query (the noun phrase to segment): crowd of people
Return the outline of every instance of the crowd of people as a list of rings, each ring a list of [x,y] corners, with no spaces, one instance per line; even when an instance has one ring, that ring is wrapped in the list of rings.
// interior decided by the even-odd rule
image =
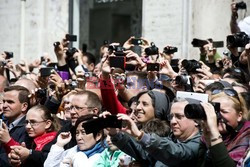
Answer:
[[[250,59],[250,37],[237,23],[237,3],[232,3],[231,33],[227,38],[227,46],[228,52],[222,54],[217,51],[217,44],[211,39],[193,41],[193,45],[200,47],[200,60],[176,59],[174,55],[178,48],[171,46],[166,46],[161,50],[146,38],[136,38],[132,36],[123,44],[106,42],[100,47],[99,60],[92,54],[84,50],[69,47],[70,42],[75,41],[67,35],[60,41],[53,44],[57,62],[52,62],[48,55],[43,55],[40,60],[36,60],[29,64],[23,60],[14,66],[11,52],[2,52],[0,59],[0,116],[1,120],[0,135],[0,167],[7,167],[11,166],[20,167],[78,167],[82,166],[105,167],[183,167],[210,167],[215,166],[224,167],[250,167],[250,161]]]

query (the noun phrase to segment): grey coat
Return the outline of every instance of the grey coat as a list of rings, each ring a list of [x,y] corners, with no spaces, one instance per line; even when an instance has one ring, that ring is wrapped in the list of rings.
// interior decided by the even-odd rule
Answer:
[[[159,166],[178,167],[184,166],[187,167],[194,167],[197,162],[199,145],[200,143],[200,133],[197,134],[190,139],[184,142],[180,142],[170,137],[160,137],[155,134],[144,134],[143,138],[139,142],[129,135],[125,133],[120,132],[111,138],[113,143],[121,150],[134,158],[138,161],[141,162],[142,166],[154,166],[161,167]]]

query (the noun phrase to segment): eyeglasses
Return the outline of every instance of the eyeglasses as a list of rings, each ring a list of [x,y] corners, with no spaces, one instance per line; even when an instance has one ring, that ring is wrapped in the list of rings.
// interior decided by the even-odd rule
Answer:
[[[180,121],[181,120],[186,117],[185,116],[184,114],[174,113],[176,114],[172,114],[168,115],[168,121],[171,121],[175,116],[175,119]]]
[[[70,105],[72,106],[69,107],[71,111],[72,110],[74,109],[78,111],[82,111],[82,110],[94,108],[95,107],[82,107]]]
[[[43,122],[46,122],[46,120],[40,121],[39,122],[32,120],[26,120],[25,123],[26,127],[29,123],[31,127],[37,126],[38,125]]]

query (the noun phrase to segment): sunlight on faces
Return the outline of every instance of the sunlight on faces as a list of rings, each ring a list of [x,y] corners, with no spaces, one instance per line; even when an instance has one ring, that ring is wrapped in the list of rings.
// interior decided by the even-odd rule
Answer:
[[[211,101],[220,103],[220,113],[224,119],[226,119],[228,126],[229,124],[232,128],[236,128],[238,126],[238,122],[242,120],[242,114],[238,114],[236,110],[235,109],[234,105],[234,101],[227,96],[225,95],[226,96],[215,98]],[[219,132],[222,134],[226,133],[227,132],[225,124],[220,121],[218,125]]]
[[[26,110],[26,107],[24,107],[24,104],[20,102],[18,98],[19,92],[15,90],[13,90],[4,93],[3,102],[3,113],[4,117],[8,119],[9,120],[13,121],[17,118],[18,118],[23,115],[25,115],[21,112]]]
[[[135,116],[137,116],[138,122],[143,123],[145,123],[150,120],[154,118],[155,118],[154,109],[152,102],[152,100],[150,96],[146,93],[142,95],[141,95],[138,101],[138,103],[136,109],[138,114]]]
[[[189,103],[185,101],[183,102],[177,102],[172,105],[170,114],[174,116],[172,118],[170,121],[170,125],[172,130],[175,137],[180,140],[183,141],[187,140],[190,136],[191,135],[197,131],[198,133],[198,130],[195,125],[197,124],[193,121],[195,120],[187,119],[184,114],[184,107]]]

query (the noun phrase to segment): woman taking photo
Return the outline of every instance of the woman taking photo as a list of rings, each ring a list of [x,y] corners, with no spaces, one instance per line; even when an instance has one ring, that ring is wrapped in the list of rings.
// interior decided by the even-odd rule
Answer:
[[[73,165],[74,167],[78,167],[82,166],[86,164],[89,167],[93,166],[97,162],[105,148],[103,146],[103,129],[98,132],[96,132],[96,131],[92,133],[86,134],[84,127],[83,129],[83,124],[88,121],[93,120],[96,115],[92,114],[89,114],[84,116],[80,116],[77,120],[75,125],[76,129],[76,137],[77,145],[69,149],[65,150],[64,151],[64,146],[70,141],[72,137],[70,132],[61,132],[57,138],[57,143],[52,146],[47,158],[44,164],[44,167],[69,167]]]
[[[250,121],[246,121],[247,110],[245,106],[245,102],[241,96],[235,90],[231,89],[225,89],[223,90],[215,90],[212,92],[211,101],[214,102],[220,103],[220,110],[219,114],[215,112],[214,107],[209,103],[202,103],[207,119],[203,121],[202,125],[203,129],[203,133],[202,142],[199,150],[200,160],[198,166],[203,166],[208,167],[214,166],[227,167],[240,166],[241,161],[244,157],[245,153],[249,147],[250,139]],[[219,115],[219,119],[218,120],[217,115]]]

